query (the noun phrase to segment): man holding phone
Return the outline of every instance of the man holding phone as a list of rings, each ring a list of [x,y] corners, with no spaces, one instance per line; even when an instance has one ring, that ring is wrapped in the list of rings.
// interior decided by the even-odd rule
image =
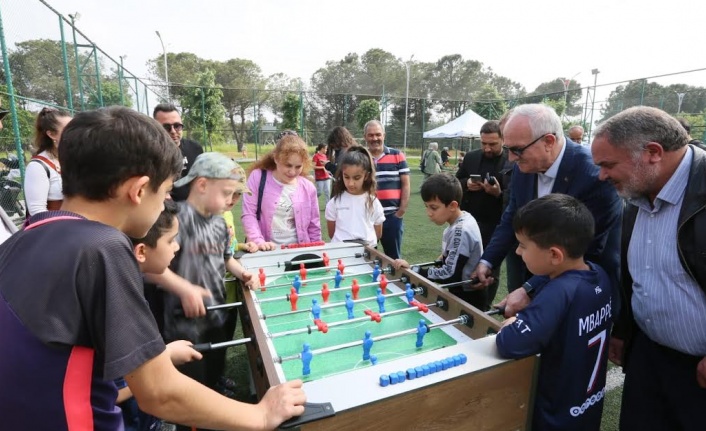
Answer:
[[[492,120],[485,123],[480,130],[481,149],[471,151],[466,154],[460,167],[456,174],[464,190],[461,209],[472,214],[478,223],[481,232],[483,247],[485,248],[492,237],[495,227],[499,222],[505,206],[504,192],[509,186],[509,178],[505,174],[511,170],[506,151],[502,149],[503,141],[498,121]],[[499,277],[499,265],[494,283],[488,287],[485,308],[489,308],[496,294]]]

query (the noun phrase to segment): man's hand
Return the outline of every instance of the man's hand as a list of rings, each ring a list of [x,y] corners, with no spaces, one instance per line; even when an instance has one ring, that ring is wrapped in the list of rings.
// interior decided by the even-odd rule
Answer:
[[[259,251],[271,251],[276,249],[276,244],[272,242],[265,242],[258,244]]]
[[[697,381],[700,387],[705,388],[706,388],[706,357],[703,357],[702,359],[697,366]]]
[[[483,186],[481,182],[476,181],[476,182],[473,181],[469,178],[467,181],[467,189],[470,191],[474,191],[472,192],[483,190]]]
[[[487,180],[484,180],[484,182],[480,184],[485,193],[489,194],[495,197],[497,197],[501,195],[502,191],[499,184],[496,179],[494,184],[493,185],[489,184]]]
[[[623,365],[622,361],[624,349],[624,340],[615,337],[611,337],[609,341],[608,359],[616,365],[621,366]],[[704,364],[704,371],[706,371],[706,364],[702,359],[701,363]]]
[[[394,214],[396,217],[402,219],[406,211],[401,209],[397,209],[399,210],[394,213]]]
[[[409,264],[406,260],[402,259],[395,259],[392,264],[393,268],[397,271],[401,268],[410,268]]]
[[[250,290],[254,290],[259,288],[261,287],[259,281],[258,277],[253,277],[253,274],[248,271],[243,271],[240,277],[246,287],[250,288]]]
[[[176,366],[189,362],[202,359],[202,354],[199,352],[193,349],[193,345],[190,341],[184,340],[177,340],[166,345],[166,349],[171,359],[172,363]]]
[[[488,286],[493,283],[494,279],[492,276],[492,269],[480,261],[472,273],[471,273],[470,279],[476,278],[479,280],[478,284],[470,286],[473,290],[480,290]]]
[[[201,317],[206,315],[206,308],[204,302],[204,298],[211,298],[212,296],[210,292],[202,287],[192,284],[191,286],[179,295],[181,300],[183,310],[186,317],[191,318]]]
[[[493,305],[496,308],[500,308],[504,307],[505,311],[504,316],[507,318],[514,316],[528,306],[531,301],[524,288],[518,288],[506,296],[500,303]]]
[[[275,429],[283,422],[294,416],[298,416],[304,413],[304,407],[303,405],[306,401],[306,396],[302,388],[302,380],[294,380],[270,388],[257,406],[262,416],[262,429]]]

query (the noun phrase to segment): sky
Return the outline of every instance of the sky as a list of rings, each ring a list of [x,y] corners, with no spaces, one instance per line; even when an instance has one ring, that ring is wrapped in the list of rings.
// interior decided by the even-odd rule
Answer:
[[[574,78],[584,87],[594,84],[592,69],[598,69],[597,84],[614,82],[702,68],[706,68],[706,58],[702,55],[706,37],[703,24],[706,3],[698,1],[613,0],[573,1],[542,0],[528,1],[437,0],[432,2],[413,0],[289,0],[46,0],[50,5],[65,16],[79,11],[77,27],[102,49],[115,58],[125,54],[124,67],[138,76],[147,76],[146,60],[162,54],[162,47],[154,31],[160,31],[168,52],[191,52],[201,57],[216,60],[239,58],[252,60],[261,67],[265,76],[281,72],[308,82],[313,73],[328,61],[338,61],[351,52],[362,54],[372,48],[380,48],[403,60],[433,62],[447,54],[461,54],[464,59],[478,60],[498,73],[522,84],[530,92],[539,84],[559,77]],[[58,19],[37,0],[0,0],[0,10],[9,48],[17,41],[39,38],[58,38]],[[661,85],[677,82],[706,86],[706,70],[657,80]],[[604,100],[612,87],[598,88],[596,101]]]

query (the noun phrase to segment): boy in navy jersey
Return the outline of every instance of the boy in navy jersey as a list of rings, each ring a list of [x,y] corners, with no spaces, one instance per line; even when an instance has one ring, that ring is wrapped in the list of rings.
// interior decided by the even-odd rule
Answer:
[[[579,201],[569,195],[551,194],[530,202],[518,211],[512,223],[519,243],[517,251],[533,274],[547,276],[549,281],[533,300],[528,307],[506,321],[496,339],[496,345],[501,356],[507,358],[519,358],[540,353],[541,358],[532,428],[545,431],[560,430],[598,430],[600,426],[605,390],[608,338],[612,321],[611,306],[611,283],[605,272],[597,265],[584,261],[583,257],[594,235],[594,220],[589,210]]]
[[[469,279],[472,271],[482,255],[483,251],[480,229],[474,217],[466,211],[462,211],[459,206],[463,195],[461,185],[456,177],[448,173],[438,173],[430,176],[423,184],[421,188],[421,195],[428,216],[431,221],[438,225],[448,224],[442,235],[442,254],[439,258],[444,263],[439,267],[413,269],[423,276],[437,283],[443,284],[459,282]],[[450,292],[479,309],[484,309],[486,300],[486,290],[465,291],[461,286],[449,288]],[[402,259],[396,259],[393,264],[397,270],[401,267],[409,268],[409,263]]]
[[[7,346],[0,355],[0,417],[2,430],[84,430],[115,431],[124,429],[121,411],[116,407],[117,389],[113,380],[123,375],[142,410],[170,421],[215,429],[272,429],[291,416],[303,413],[304,394],[299,388],[301,382],[289,382],[272,388],[257,405],[239,403],[222,396],[178,372],[172,363],[143,294],[143,280],[128,236],[139,238],[145,235],[163,210],[165,197],[172,186],[173,179],[183,168],[180,152],[157,122],[128,108],[113,107],[78,113],[63,131],[59,149],[64,199],[60,210],[43,212],[30,218],[28,226],[0,244],[0,345]]]

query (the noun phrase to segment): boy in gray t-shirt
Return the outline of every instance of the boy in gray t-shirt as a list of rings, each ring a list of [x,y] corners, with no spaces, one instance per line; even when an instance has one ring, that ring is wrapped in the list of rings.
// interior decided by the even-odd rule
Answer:
[[[257,288],[257,279],[244,269],[233,257],[229,245],[229,236],[225,221],[221,215],[235,192],[250,193],[245,184],[245,172],[238,164],[220,153],[205,153],[198,156],[187,176],[175,182],[175,186],[190,185],[189,195],[186,201],[178,203],[179,239],[180,250],[165,273],[159,276],[157,282],[168,291],[164,301],[164,337],[167,342],[179,339],[187,339],[195,343],[216,343],[230,340],[233,334],[226,333],[225,328],[234,326],[226,324],[228,319],[233,319],[236,314],[223,310],[206,312],[204,302],[209,305],[225,304],[225,290],[223,278],[227,269],[250,288]],[[223,373],[225,362],[225,349],[205,352],[203,361],[186,364],[180,368],[182,372],[214,389]]]

